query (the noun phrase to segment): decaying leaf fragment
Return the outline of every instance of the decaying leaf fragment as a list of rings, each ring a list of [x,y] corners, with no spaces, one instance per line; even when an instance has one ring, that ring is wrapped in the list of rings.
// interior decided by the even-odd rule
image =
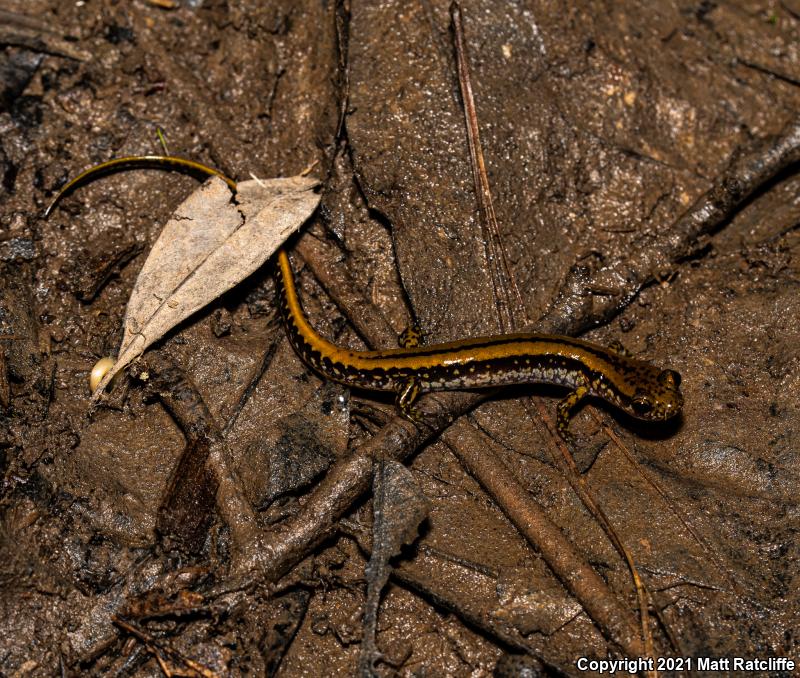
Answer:
[[[375,640],[380,595],[391,573],[390,559],[399,554],[403,545],[412,543],[417,537],[419,525],[427,518],[430,510],[429,503],[410,470],[397,461],[380,458],[375,461],[373,468],[373,509],[374,517],[372,553],[365,572],[368,586],[363,623],[364,632],[359,661],[359,675],[363,678],[370,678],[376,674],[374,664],[380,657]]]
[[[138,277],[129,301],[124,322],[124,334],[116,361],[94,390],[93,399],[98,399],[112,378],[179,323],[236,285],[260,267],[288,237],[304,223],[318,206],[320,196],[312,190],[320,183],[312,177],[295,177],[245,181],[238,184],[235,197],[222,178],[212,177],[182,203],[162,231]]]

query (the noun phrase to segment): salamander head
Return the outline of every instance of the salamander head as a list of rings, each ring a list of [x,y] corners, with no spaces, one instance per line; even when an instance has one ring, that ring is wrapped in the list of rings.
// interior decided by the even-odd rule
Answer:
[[[637,375],[634,393],[623,409],[638,419],[653,421],[660,421],[669,419],[679,413],[683,404],[683,397],[680,391],[681,376],[678,372],[668,369],[662,370],[647,364],[648,369],[640,371]]]

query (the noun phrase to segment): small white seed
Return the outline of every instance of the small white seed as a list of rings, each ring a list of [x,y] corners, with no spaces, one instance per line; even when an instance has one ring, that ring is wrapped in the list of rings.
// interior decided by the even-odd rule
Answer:
[[[94,393],[107,372],[111,369],[115,362],[113,358],[109,357],[103,357],[95,363],[91,370],[89,378],[89,384],[91,392]]]

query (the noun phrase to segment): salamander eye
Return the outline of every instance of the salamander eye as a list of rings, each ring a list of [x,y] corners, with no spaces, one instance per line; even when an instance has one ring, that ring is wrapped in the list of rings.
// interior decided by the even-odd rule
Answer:
[[[631,406],[636,415],[641,416],[645,416],[653,410],[653,402],[645,395],[637,394],[631,402]]]
[[[680,385],[681,381],[681,377],[678,372],[671,370],[663,370],[660,374],[658,378],[659,383],[671,389],[677,389]]]

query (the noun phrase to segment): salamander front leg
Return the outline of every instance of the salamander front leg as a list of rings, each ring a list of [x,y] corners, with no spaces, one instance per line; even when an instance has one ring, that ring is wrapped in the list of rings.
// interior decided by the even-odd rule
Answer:
[[[397,392],[396,404],[402,415],[414,422],[422,421],[422,415],[413,405],[421,391],[418,380],[410,378],[402,384],[401,389]]]
[[[614,339],[609,343],[608,347],[615,352],[622,356],[630,358],[633,357],[631,353],[627,349],[619,340]]]
[[[575,439],[568,429],[572,410],[585,398],[589,391],[586,386],[579,386],[576,390],[572,392],[558,404],[557,411],[557,430],[561,438],[566,442],[568,446],[575,447]]]

